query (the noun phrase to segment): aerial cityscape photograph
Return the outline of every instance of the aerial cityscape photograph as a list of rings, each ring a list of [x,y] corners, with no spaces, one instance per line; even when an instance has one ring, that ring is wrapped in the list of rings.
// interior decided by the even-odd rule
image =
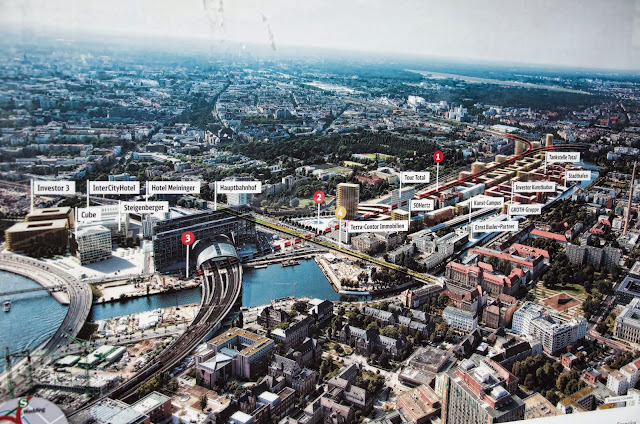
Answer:
[[[640,0],[490,0],[486,1],[384,0],[0,0],[0,381],[0,424],[486,424],[516,421],[544,424],[636,423],[640,422],[640,47]]]

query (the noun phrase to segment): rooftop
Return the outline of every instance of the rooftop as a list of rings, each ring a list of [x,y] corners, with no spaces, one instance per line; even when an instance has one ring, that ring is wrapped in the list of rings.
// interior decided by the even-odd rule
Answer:
[[[68,225],[68,221],[65,219],[59,219],[55,220],[36,221],[26,222],[20,222],[15,224],[6,230],[6,232],[11,233],[39,231],[50,229],[65,229]]]
[[[165,403],[170,400],[170,398],[156,391],[154,391],[138,401],[132,404],[132,408],[141,413],[147,414],[161,405]]]
[[[35,208],[31,213],[27,214],[27,219],[33,217],[43,217],[59,215],[65,215],[69,213],[71,209],[70,207],[58,207],[54,208]]]
[[[525,407],[525,413],[524,420],[544,417],[551,416],[561,415],[560,411],[558,411],[556,407],[539,393],[536,393],[524,399]]]
[[[560,401],[560,404],[566,407],[582,399],[591,394],[595,390],[591,387],[586,387],[571,395],[565,398]]]
[[[97,404],[89,409],[89,415],[91,416],[86,418],[93,418],[97,423],[112,424],[134,424],[143,423],[147,417],[145,414],[141,413],[126,403],[108,398],[102,400]]]

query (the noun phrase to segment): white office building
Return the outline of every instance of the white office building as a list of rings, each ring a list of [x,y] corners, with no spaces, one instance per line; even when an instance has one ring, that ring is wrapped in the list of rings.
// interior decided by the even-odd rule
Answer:
[[[541,317],[544,310],[542,306],[529,301],[527,302],[513,314],[512,325],[512,330],[516,333],[522,335],[528,335],[530,331],[530,322],[536,318]]]
[[[529,335],[540,340],[545,351],[552,354],[585,337],[587,330],[587,321],[583,318],[574,318],[570,320],[566,320],[557,316],[545,315],[531,321]]]
[[[79,228],[76,233],[71,245],[71,249],[76,259],[81,265],[85,265],[110,259],[112,254],[112,250],[111,231],[103,225],[93,225]]]
[[[444,310],[442,315],[443,319],[449,326],[462,331],[466,332],[470,332],[477,328],[478,320],[477,316],[472,312],[463,310],[455,307],[447,306]]]
[[[227,193],[226,196],[227,201],[225,202],[230,206],[241,206],[249,204],[253,198],[253,193],[243,193],[235,192],[233,193]],[[240,177],[236,178],[230,179],[230,181],[250,181],[251,179],[247,177]]]

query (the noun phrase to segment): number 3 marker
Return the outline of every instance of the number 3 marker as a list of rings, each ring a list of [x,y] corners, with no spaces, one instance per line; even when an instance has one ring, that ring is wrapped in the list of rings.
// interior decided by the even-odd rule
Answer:
[[[193,233],[189,231],[187,231],[182,234],[181,239],[182,243],[187,246],[191,245],[195,241],[195,237]]]

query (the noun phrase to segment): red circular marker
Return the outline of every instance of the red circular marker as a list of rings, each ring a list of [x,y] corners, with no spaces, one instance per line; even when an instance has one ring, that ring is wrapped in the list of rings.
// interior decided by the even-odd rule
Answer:
[[[181,239],[181,240],[183,244],[188,246],[194,243],[195,239],[195,238],[194,234],[190,231],[186,231],[182,234]]]
[[[441,163],[444,157],[443,152],[439,150],[438,150],[433,154],[433,158],[435,162],[436,163]]]
[[[316,191],[313,196],[313,201],[318,204],[319,204],[323,203],[325,199],[325,195],[324,192],[319,190],[320,191]]]

